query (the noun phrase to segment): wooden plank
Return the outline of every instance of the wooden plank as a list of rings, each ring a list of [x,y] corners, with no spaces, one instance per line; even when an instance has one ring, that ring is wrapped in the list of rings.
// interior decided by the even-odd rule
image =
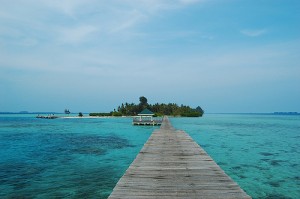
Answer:
[[[136,158],[119,181],[108,199],[115,199],[120,198],[125,199],[146,198],[144,199],[161,198],[165,199],[176,198],[226,198],[252,198],[244,192],[213,160],[185,131],[175,130],[172,126],[167,117],[165,117],[159,130],[154,131]]]

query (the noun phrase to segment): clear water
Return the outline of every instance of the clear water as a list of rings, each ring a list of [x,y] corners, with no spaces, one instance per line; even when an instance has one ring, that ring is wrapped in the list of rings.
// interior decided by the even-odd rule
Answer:
[[[126,170],[142,147],[152,132],[154,127],[132,127],[130,118],[119,118],[115,119],[109,118],[85,119],[56,119],[52,120],[42,119],[37,119],[32,115],[1,115],[0,121],[0,198],[101,198],[107,198],[110,193],[117,182]]]
[[[131,118],[64,119],[58,119],[50,120],[34,118],[34,115],[0,115],[0,198],[107,198],[117,182],[134,159],[148,138],[156,127],[131,126]],[[244,115],[207,115],[202,118],[170,118],[174,127],[184,130],[191,135],[238,184],[250,195],[254,198],[300,198],[300,157],[299,153],[300,147],[300,116]]]
[[[294,116],[255,115],[231,115],[227,114],[211,115],[207,114],[202,118],[174,118],[172,121],[175,128],[183,129],[190,134],[197,143],[202,146],[230,177],[236,181],[246,192],[254,198],[272,198],[276,199],[281,198],[300,198],[300,116]]]

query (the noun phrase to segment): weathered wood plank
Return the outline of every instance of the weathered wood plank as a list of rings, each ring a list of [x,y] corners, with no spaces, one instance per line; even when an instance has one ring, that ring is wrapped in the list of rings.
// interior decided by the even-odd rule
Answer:
[[[187,134],[183,131],[176,131],[170,123],[166,116],[159,130],[154,131],[136,158],[119,181],[108,199],[115,199],[120,198],[124,199],[131,198],[129,199],[142,198],[148,199],[157,198],[215,198],[251,198],[228,176],[225,173],[201,147]]]

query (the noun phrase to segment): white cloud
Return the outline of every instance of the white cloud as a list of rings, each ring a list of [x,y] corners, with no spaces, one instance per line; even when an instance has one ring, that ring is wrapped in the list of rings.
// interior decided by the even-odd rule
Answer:
[[[118,32],[124,30],[125,30],[134,26],[142,21],[147,19],[147,16],[143,14],[139,11],[137,10],[133,10],[133,11],[126,13],[124,13],[124,16],[116,23],[114,27],[112,27],[111,32]]]
[[[6,29],[2,34],[13,36],[12,34],[8,34],[7,31],[11,32],[15,35],[20,34],[25,38],[30,38],[43,37],[44,42],[52,42],[58,38],[62,41],[70,43],[80,42],[88,37],[92,33],[99,30],[108,36],[112,33],[125,34],[131,33],[136,36],[135,27],[140,24],[147,22],[160,15],[165,11],[179,9],[195,3],[201,3],[207,0],[112,0],[108,2],[95,0],[45,0],[41,1],[35,0],[19,0],[18,3],[12,1],[8,1],[3,4],[0,9],[0,19],[1,29]],[[58,31],[60,35],[55,35]]]
[[[65,28],[60,30],[61,35],[61,39],[59,39],[63,42],[70,43],[80,43],[89,39],[89,36],[93,33],[97,31],[97,27],[96,27],[89,25],[81,25],[83,26],[79,26],[72,28]]]
[[[214,1],[217,5],[221,1],[206,0],[79,0],[15,0],[1,2],[0,13],[0,59],[1,93],[12,82],[19,86],[22,92],[24,82],[34,85],[36,90],[45,91],[44,85],[36,84],[37,79],[47,82],[52,81],[57,85],[47,84],[52,92],[45,92],[44,97],[56,95],[58,84],[65,88],[64,83],[68,84],[70,90],[79,86],[83,87],[82,92],[91,86],[90,91],[84,94],[95,95],[95,90],[100,91],[98,97],[104,99],[100,95],[109,96],[110,92],[120,91],[119,86],[124,87],[123,92],[127,92],[133,85],[143,88],[141,81],[148,81],[152,83],[146,85],[150,88],[160,88],[163,83],[167,82],[169,89],[175,88],[173,94],[190,89],[190,94],[202,89],[213,90],[217,92],[232,88],[242,87],[247,84],[253,85],[258,81],[264,82],[281,81],[285,79],[291,79],[298,84],[299,80],[299,41],[279,45],[277,40],[252,44],[251,41],[245,45],[220,31],[218,23],[214,21],[214,15],[219,18],[225,16],[224,12],[214,5],[208,8],[207,12],[201,12],[201,5]],[[239,29],[238,34],[254,38],[267,34],[270,30],[253,25],[249,28]],[[231,20],[229,25],[224,19],[224,27],[232,29]],[[163,96],[165,92],[152,89],[154,94],[159,93]],[[234,24],[239,24],[240,19],[235,18]],[[268,42],[274,45],[264,47]],[[216,10],[221,11],[216,13],[209,15]],[[197,9],[187,9],[195,6]],[[135,93],[136,89],[129,92]],[[79,92],[74,92],[75,97]],[[76,86],[71,85],[76,82]]]
[[[73,17],[75,17],[76,13],[77,10],[85,4],[88,4],[93,1],[77,0],[45,0],[40,2],[49,7],[50,7],[54,8],[61,12],[62,12],[67,15]]]
[[[265,29],[243,29],[245,30],[241,30],[240,32],[245,35],[251,37],[257,37],[267,33],[267,30]]]

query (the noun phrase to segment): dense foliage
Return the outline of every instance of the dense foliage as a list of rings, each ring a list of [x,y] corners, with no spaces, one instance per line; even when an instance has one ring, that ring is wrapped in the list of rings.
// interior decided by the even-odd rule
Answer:
[[[112,116],[112,113],[90,113],[89,116],[96,116],[94,117],[99,116],[97,117],[104,116]]]
[[[123,104],[117,108],[117,111],[126,116],[135,115],[136,115],[146,108],[147,108],[159,116],[164,115],[180,116],[189,117],[198,117],[202,116],[204,112],[200,106],[199,106],[195,109],[192,108],[188,106],[183,105],[179,106],[178,105],[174,103],[170,103],[166,104],[162,103],[161,104],[157,103],[152,105],[147,103],[147,98],[143,97],[140,97],[140,103],[138,104],[131,103],[131,104],[127,103]]]
[[[172,116],[193,117],[201,117],[204,113],[204,112],[200,106],[194,109],[188,106],[183,105],[179,106],[175,103],[170,103],[166,104],[162,103],[161,104],[157,103],[152,105],[147,103],[147,98],[143,96],[139,98],[140,102],[139,104],[129,103],[121,104],[117,109],[112,112],[108,113],[90,113],[90,116],[132,116],[136,115],[141,112],[146,108],[155,113],[155,116],[171,115]]]
[[[100,117],[115,116],[122,116],[122,113],[114,111],[115,112],[103,113],[90,113],[89,116]]]

